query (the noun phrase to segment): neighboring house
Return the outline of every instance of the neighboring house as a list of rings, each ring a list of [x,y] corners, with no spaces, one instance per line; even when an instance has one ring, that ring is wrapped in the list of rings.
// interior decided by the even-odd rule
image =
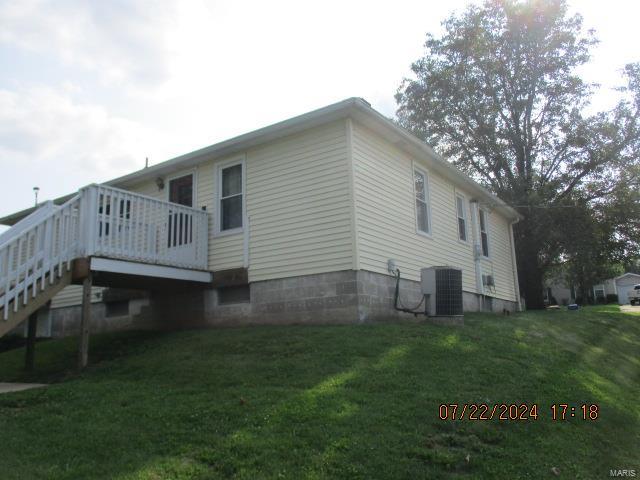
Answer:
[[[0,219],[0,224],[13,225],[4,238],[27,238],[24,232],[39,220],[41,227],[33,232],[33,245],[44,245],[33,258],[46,257],[33,264],[37,283],[51,273],[45,259],[60,245],[70,247],[54,259],[64,259],[73,273],[50,302],[49,327],[54,336],[77,332],[82,290],[81,284],[92,270],[93,328],[212,324],[361,322],[407,316],[393,309],[395,279],[387,266],[391,258],[402,274],[401,295],[406,305],[421,299],[420,271],[423,267],[449,265],[462,269],[464,310],[517,310],[519,299],[512,225],[520,219],[517,212],[438,156],[431,148],[371,108],[363,99],[352,98],[144,169],[56,200],[53,209],[61,239],[46,251],[49,225],[31,208]],[[0,245],[0,284],[11,253]],[[61,260],[56,276],[64,280],[65,265]],[[14,245],[13,256],[20,257],[18,242]],[[134,293],[121,288],[147,291]],[[90,257],[90,264],[78,261]]]
[[[640,283],[640,274],[630,273],[626,273],[622,275],[611,279],[605,280],[598,284],[593,285],[590,290],[591,298],[598,302],[604,300],[610,295],[616,295],[618,303],[622,305],[629,304],[628,293],[635,285]],[[554,299],[559,304],[564,305],[575,302],[578,295],[576,286],[567,285],[561,278],[551,278],[546,282],[544,292],[544,299],[547,304],[553,303]]]
[[[617,294],[618,298],[618,302],[621,304],[628,304],[629,302],[628,293],[632,290],[635,285],[640,284],[640,274],[630,273],[626,273],[622,275],[613,279],[607,281],[609,285],[613,287],[613,293]]]

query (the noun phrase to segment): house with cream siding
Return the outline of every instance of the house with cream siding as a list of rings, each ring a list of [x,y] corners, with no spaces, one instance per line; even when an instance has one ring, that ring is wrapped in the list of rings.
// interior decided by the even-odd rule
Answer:
[[[448,265],[462,270],[464,310],[518,310],[520,303],[512,226],[520,214],[440,157],[428,146],[373,109],[364,99],[352,98],[149,167],[47,203],[39,209],[28,209],[0,218],[0,224],[13,226],[0,237],[0,315],[14,309],[6,291],[15,290],[13,303],[38,306],[42,331],[61,336],[79,331],[83,291],[94,331],[116,328],[172,328],[178,326],[262,323],[326,323],[379,321],[414,316],[394,310],[396,272],[389,269],[390,263],[400,271],[400,298],[405,305],[421,301],[421,268]]]

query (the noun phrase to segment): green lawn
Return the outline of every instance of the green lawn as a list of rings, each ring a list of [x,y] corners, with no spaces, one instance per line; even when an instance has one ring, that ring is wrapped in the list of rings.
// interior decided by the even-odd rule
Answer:
[[[1,479],[60,478],[170,479],[230,478],[609,478],[609,469],[634,469],[640,477],[640,315],[622,314],[616,306],[606,306],[571,312],[533,312],[511,316],[467,315],[464,328],[409,324],[303,327],[252,327],[171,333],[110,334],[92,337],[92,366],[80,376],[74,373],[76,338],[38,343],[35,374],[22,373],[23,348],[0,353],[0,381],[55,381],[50,388],[0,396],[0,475]],[[440,403],[520,403],[539,404],[538,421],[442,421],[437,417]],[[552,421],[550,406],[555,403],[599,404],[599,419]]]

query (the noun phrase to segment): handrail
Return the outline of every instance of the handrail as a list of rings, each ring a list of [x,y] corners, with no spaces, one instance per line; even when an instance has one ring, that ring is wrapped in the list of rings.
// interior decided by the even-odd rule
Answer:
[[[59,208],[50,200],[39,205],[38,208],[15,224],[8,230],[0,234],[0,247],[27,229],[43,220],[52,211]]]
[[[18,311],[21,296],[23,305],[27,305],[29,295],[36,296],[38,285],[41,291],[45,289],[47,275],[51,284],[56,278],[62,276],[64,268],[70,269],[72,260],[79,255],[79,213],[81,197],[77,195],[58,208],[53,209],[37,222],[19,232],[0,246],[0,305],[3,309],[3,318],[7,320],[9,312],[9,304],[12,300],[14,312]]]
[[[81,192],[97,188],[119,193],[153,202],[164,205],[171,205],[172,207],[187,211],[191,211],[195,214],[200,214],[204,216],[208,215],[206,212],[195,207],[192,207],[159,199],[154,197],[123,189],[102,184],[94,184],[96,183],[85,186],[79,191]]]
[[[19,303],[27,304],[29,295],[36,296],[38,286],[42,291],[46,285],[46,277],[50,283],[71,268],[71,261],[80,257],[97,256],[192,269],[206,270],[208,261],[208,235],[209,215],[204,211],[104,185],[92,185],[82,188],[78,194],[59,207],[49,203],[46,211],[36,211],[21,225],[19,230],[10,230],[9,239],[0,245],[0,305],[6,321],[8,317],[9,302],[13,301],[14,312],[19,308]]]

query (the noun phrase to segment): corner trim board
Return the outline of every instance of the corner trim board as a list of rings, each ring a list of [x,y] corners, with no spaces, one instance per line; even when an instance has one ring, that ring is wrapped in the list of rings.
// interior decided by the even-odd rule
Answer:
[[[358,236],[357,213],[357,201],[355,189],[356,189],[356,170],[353,154],[353,122],[351,118],[347,118],[345,122],[346,136],[347,160],[349,180],[350,212],[352,245],[352,265],[354,270],[360,270],[360,263],[358,246],[359,242]]]

